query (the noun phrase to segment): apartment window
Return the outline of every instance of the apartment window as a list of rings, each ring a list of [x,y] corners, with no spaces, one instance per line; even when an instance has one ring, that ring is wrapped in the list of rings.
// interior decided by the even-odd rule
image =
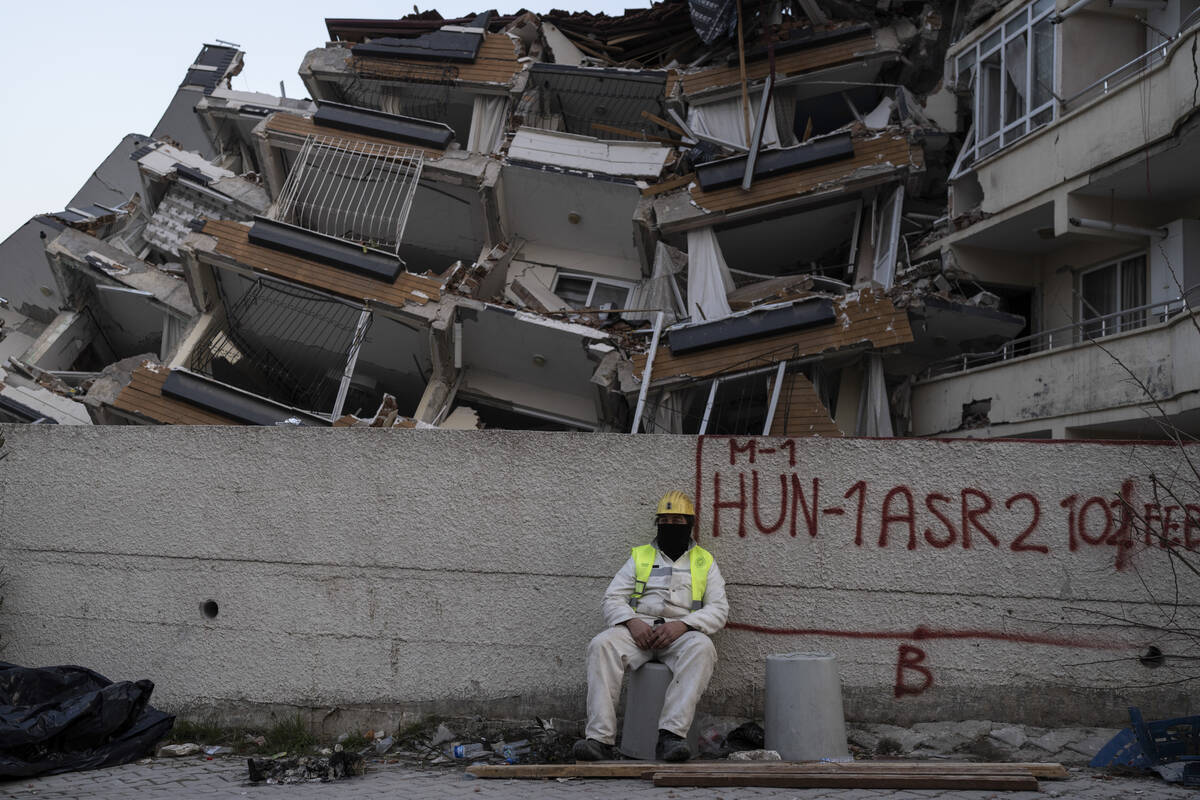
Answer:
[[[1084,338],[1095,338],[1142,327],[1146,324],[1147,280],[1146,255],[1140,254],[1083,272],[1079,277],[1079,317]]]
[[[584,275],[564,273],[559,272],[556,277],[552,291],[574,308],[583,308],[596,309],[606,307],[616,309],[627,309],[627,302],[633,288],[632,284],[591,277]]]
[[[1054,85],[1056,50],[1055,35],[1051,20],[1054,15],[1054,0],[1036,0],[1012,16],[972,47],[959,55],[955,64],[957,84],[974,87],[974,130],[964,146],[964,157],[959,161],[964,168],[978,159],[994,153],[1055,118]]]

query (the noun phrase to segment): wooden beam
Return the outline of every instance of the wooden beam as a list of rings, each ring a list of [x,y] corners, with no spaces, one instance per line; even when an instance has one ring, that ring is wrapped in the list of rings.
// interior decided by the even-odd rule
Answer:
[[[677,765],[652,762],[623,760],[559,764],[473,765],[466,770],[477,778],[534,779],[565,777],[584,778],[637,778],[650,779],[655,775],[675,772],[698,773],[702,772],[729,773],[826,775],[831,774],[933,776],[1027,776],[1044,779],[1067,779],[1069,774],[1063,765],[1051,762],[996,763],[925,761],[862,761],[842,763],[826,762],[764,762],[700,761]]]
[[[646,197],[653,196],[686,186],[695,180],[695,172],[690,173],[651,185],[641,190],[641,194]]]
[[[838,774],[786,773],[715,772],[701,771],[690,773],[679,771],[655,772],[653,779],[654,786],[671,787],[741,787],[883,789],[945,789],[975,791],[1039,791],[1038,780],[1030,775],[935,775],[871,773]]]
[[[638,131],[635,131],[601,123],[591,123],[593,129],[625,136],[646,141],[652,141],[674,146],[678,146],[682,144],[680,141],[664,137],[660,137]]]
[[[641,111],[641,117],[650,121],[671,132],[683,137],[687,136],[686,132],[676,125],[646,110]]]
[[[740,77],[742,97],[742,103],[744,123],[745,141],[749,144],[751,133],[750,113],[743,29],[743,13],[741,0],[737,0],[736,10],[737,14],[737,33]]]

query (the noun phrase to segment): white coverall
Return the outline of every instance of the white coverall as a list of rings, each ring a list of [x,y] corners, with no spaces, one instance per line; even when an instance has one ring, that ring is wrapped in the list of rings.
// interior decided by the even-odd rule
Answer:
[[[690,560],[687,552],[674,562],[657,550],[654,564],[636,611],[628,604],[635,582],[634,561],[629,558],[610,583],[605,593],[602,608],[607,628],[591,640],[588,649],[588,719],[585,737],[607,744],[614,744],[616,729],[616,707],[625,668],[634,669],[651,660],[659,660],[671,669],[673,678],[668,687],[658,726],[686,738],[699,699],[708,684],[716,662],[716,652],[709,636],[724,627],[728,614],[725,584],[715,561],[709,569],[702,608],[692,611]],[[663,650],[643,650],[637,646],[624,622],[637,617],[651,626],[656,618],[682,621],[696,630],[687,631]]]

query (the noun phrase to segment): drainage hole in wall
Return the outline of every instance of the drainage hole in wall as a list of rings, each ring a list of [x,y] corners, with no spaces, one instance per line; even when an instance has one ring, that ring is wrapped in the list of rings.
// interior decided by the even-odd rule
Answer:
[[[1165,661],[1165,657],[1161,650],[1155,646],[1149,646],[1145,654],[1139,656],[1139,662],[1144,666],[1150,668],[1156,668],[1162,666]]]
[[[209,599],[201,604],[201,613],[207,618],[212,619],[217,617],[219,612],[219,607],[217,601]]]

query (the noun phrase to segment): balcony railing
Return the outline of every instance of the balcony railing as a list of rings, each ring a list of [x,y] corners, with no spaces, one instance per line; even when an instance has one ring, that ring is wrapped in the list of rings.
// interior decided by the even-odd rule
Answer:
[[[395,146],[324,136],[309,136],[298,154],[277,203],[274,219],[363,246],[395,253],[401,241],[422,170],[424,151],[420,148]]]
[[[1166,57],[1171,44],[1181,38],[1190,27],[1200,22],[1200,9],[1196,10],[1183,21],[1178,31],[1169,38],[1107,74],[1068,98],[1063,98],[1061,102],[1064,109],[1068,109],[1081,100],[1086,100],[1096,96],[1102,96]]]
[[[963,372],[975,368],[1082,343],[1164,322],[1179,314],[1192,310],[1191,296],[1200,291],[1200,286],[1194,286],[1175,299],[1145,305],[1087,319],[1080,322],[1012,340],[996,350],[979,353],[966,353],[936,362],[925,369],[920,377],[927,378]]]

